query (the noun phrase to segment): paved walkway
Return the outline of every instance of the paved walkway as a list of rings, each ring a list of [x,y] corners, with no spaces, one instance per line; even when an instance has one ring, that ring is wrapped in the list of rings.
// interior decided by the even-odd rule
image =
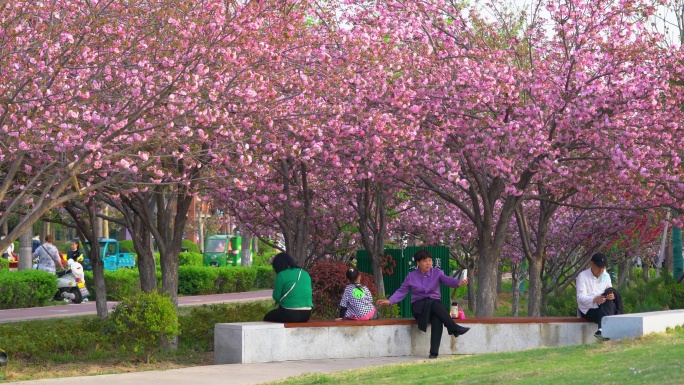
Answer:
[[[202,366],[162,371],[153,371],[64,378],[15,382],[20,384],[53,385],[91,385],[95,383],[99,385],[125,385],[129,384],[160,385],[246,385],[261,384],[307,373],[325,373],[372,366],[380,366],[396,363],[421,361],[427,358],[408,356],[404,357],[392,357],[316,360],[293,361],[255,364],[238,364]]]

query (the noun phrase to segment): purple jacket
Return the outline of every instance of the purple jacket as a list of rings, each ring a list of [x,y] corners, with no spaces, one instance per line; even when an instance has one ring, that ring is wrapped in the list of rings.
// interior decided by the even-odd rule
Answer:
[[[433,267],[424,275],[419,268],[409,273],[400,287],[395,293],[391,295],[389,299],[391,304],[395,304],[403,300],[409,291],[411,292],[411,303],[427,298],[432,298],[437,300],[441,300],[440,289],[440,283],[453,288],[457,288],[461,281],[458,279],[449,277],[444,274],[442,270]]]

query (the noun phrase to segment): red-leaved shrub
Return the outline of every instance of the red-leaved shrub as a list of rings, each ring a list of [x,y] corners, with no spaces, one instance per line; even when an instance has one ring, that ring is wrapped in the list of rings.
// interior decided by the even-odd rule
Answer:
[[[337,317],[340,302],[345,288],[350,283],[346,277],[346,272],[351,266],[340,261],[320,261],[313,264],[308,271],[312,279],[313,301],[313,305],[312,318],[323,319],[332,319]],[[371,275],[361,272],[361,283],[369,289],[375,299],[377,295],[377,290]]]

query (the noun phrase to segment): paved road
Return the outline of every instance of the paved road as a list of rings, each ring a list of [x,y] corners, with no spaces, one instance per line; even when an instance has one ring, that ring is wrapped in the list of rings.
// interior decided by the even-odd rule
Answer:
[[[62,306],[58,305],[54,306],[17,309],[0,310],[0,323],[5,323],[31,320],[72,317],[96,314],[96,302],[85,302],[80,304],[67,303]],[[261,300],[266,300],[271,298],[272,290],[262,290],[258,291],[237,293],[229,293],[213,295],[179,297],[179,306],[195,306],[207,304],[246,302]],[[107,305],[110,311],[117,302],[108,302]]]

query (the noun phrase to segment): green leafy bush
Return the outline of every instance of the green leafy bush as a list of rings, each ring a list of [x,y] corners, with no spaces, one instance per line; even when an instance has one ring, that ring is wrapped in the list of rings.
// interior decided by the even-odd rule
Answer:
[[[350,266],[340,261],[320,261],[313,264],[309,271],[312,280],[313,298],[313,305],[312,318],[329,319],[337,317],[340,302],[345,288],[349,282],[345,275]],[[377,290],[375,286],[371,275],[365,273],[361,273],[361,284],[366,285],[375,299],[377,296]]]
[[[279,250],[271,246],[265,242],[261,239],[259,239],[258,244],[258,250],[259,248],[258,254],[261,255],[268,255],[266,254],[272,255],[279,252]]]
[[[132,240],[123,240],[118,242],[119,244],[119,248],[120,252],[136,253],[134,246],[134,244]]]
[[[182,246],[180,246],[184,249],[187,249],[188,252],[195,253],[200,253],[200,247],[195,243],[189,240],[183,238],[182,242]]]
[[[214,324],[219,323],[247,322],[262,321],[265,314],[273,308],[271,301],[262,301],[258,302],[233,304],[201,305],[203,306],[193,307],[189,314],[179,317],[181,333],[179,340],[179,347],[199,351],[213,351],[214,341]]]
[[[268,288],[273,289],[275,282],[275,272],[272,267],[273,266],[267,265],[269,266],[261,266],[253,267],[256,271],[256,276],[254,284],[254,288]]]
[[[178,336],[180,332],[178,318],[174,305],[169,297],[155,292],[141,293],[133,297],[125,298],[116,305],[104,326],[105,334],[124,351],[136,357],[143,357],[145,362],[149,363],[154,353],[161,349],[164,341]]]
[[[102,322],[96,318],[92,318],[85,320],[79,319],[67,319],[32,321],[19,322],[10,324],[0,324],[0,345],[10,357],[27,360],[36,364],[43,364],[47,361],[54,361],[56,357],[82,358],[93,355],[96,347],[100,349],[107,349],[110,345],[107,338],[102,334],[101,329]]]
[[[8,271],[9,269],[9,260],[2,258],[0,258],[0,271]]]
[[[219,288],[216,284],[218,277],[217,269],[207,268],[200,266],[179,266],[178,291],[180,295],[197,295],[216,294]]]
[[[261,254],[261,252],[260,251],[257,255],[253,255],[252,260],[252,266],[257,267],[271,267],[270,261],[271,257],[275,254]]]
[[[126,297],[129,297],[141,291],[139,273],[137,269],[119,269],[114,271],[105,270],[104,275],[107,294],[107,300],[118,301]],[[97,294],[94,283],[92,271],[85,271],[85,280],[91,294],[91,300],[97,299]]]
[[[0,271],[0,309],[7,309],[43,306],[49,299],[53,298],[57,290],[55,275],[39,270],[26,270],[18,272]]]
[[[242,266],[238,266],[234,267],[228,267],[233,269],[236,276],[236,292],[244,292],[252,290],[254,287],[254,283],[256,279],[257,271],[253,268]]]
[[[203,258],[202,254],[198,253],[190,252],[181,252],[179,255],[179,266],[203,266]]]
[[[619,289],[622,297],[626,313],[657,311],[668,309],[680,309],[684,308],[684,285],[676,283],[671,277],[652,279],[647,282],[637,276],[637,279],[631,282],[628,287]]]
[[[231,293],[236,292],[237,280],[238,277],[232,269],[233,268],[225,267],[215,268],[211,268],[216,270],[218,275],[216,284],[218,288],[219,293]]]
[[[391,318],[400,318],[400,308],[398,304],[387,306],[376,306],[379,312],[379,317],[384,319]],[[379,296],[374,300],[383,299],[389,299],[389,296],[385,295],[386,296]]]
[[[561,293],[552,294],[547,296],[547,303],[546,307],[542,309],[542,314],[546,316],[577,316],[577,303],[575,291],[574,289],[570,287]]]

